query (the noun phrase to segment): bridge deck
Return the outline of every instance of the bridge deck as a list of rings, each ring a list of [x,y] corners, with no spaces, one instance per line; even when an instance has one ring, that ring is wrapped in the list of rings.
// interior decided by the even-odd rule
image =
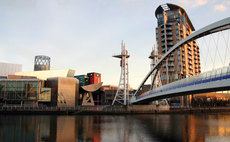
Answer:
[[[131,103],[138,103],[151,101],[155,100],[160,99],[171,97],[188,95],[190,94],[197,93],[195,94],[201,93],[217,91],[230,90],[230,66],[229,66],[207,72],[181,80],[156,88],[150,91],[144,93],[131,99]]]

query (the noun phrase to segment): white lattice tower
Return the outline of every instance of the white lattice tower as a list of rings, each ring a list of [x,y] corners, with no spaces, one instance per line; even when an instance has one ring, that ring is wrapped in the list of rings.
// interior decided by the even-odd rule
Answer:
[[[120,64],[121,68],[121,72],[120,79],[117,91],[115,95],[114,99],[112,103],[113,106],[115,102],[117,102],[121,104],[126,105],[129,103],[129,80],[128,73],[129,75],[128,68],[128,59],[130,55],[128,53],[125,46],[125,44],[122,40],[121,49],[121,54],[117,55],[114,55],[113,57],[122,59],[121,60]]]
[[[158,61],[159,57],[158,53],[158,49],[157,45],[153,45],[155,46],[152,48],[152,51],[149,57],[151,60],[150,68],[152,69],[156,64]],[[153,87],[156,88],[158,87],[163,85],[162,84],[160,76],[160,72],[159,70],[155,78],[155,82],[154,79],[154,77],[156,72],[153,72],[152,76],[151,74],[151,83],[152,81],[151,86],[151,90]]]

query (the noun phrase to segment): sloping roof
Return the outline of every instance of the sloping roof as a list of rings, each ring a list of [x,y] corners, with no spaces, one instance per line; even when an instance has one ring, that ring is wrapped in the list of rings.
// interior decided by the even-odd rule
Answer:
[[[64,70],[52,70],[40,71],[24,72],[16,72],[15,75],[34,76],[38,78],[39,79],[43,80],[47,80],[47,78],[58,77],[74,77],[75,71],[76,70],[66,69]]]

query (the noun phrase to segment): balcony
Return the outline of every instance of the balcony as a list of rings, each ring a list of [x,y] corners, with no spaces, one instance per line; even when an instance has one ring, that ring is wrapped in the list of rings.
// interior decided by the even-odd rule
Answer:
[[[167,45],[169,45],[173,46],[173,42],[168,42]]]
[[[172,27],[166,27],[167,32],[168,31],[171,31],[172,29]]]
[[[174,61],[174,58],[173,57],[169,57],[168,60],[169,61]]]
[[[170,67],[174,67],[174,64],[173,63],[169,63],[168,66]]]
[[[173,35],[172,32],[168,32],[165,34],[170,36],[171,35],[172,36]]]
[[[175,71],[174,68],[169,68],[168,71],[170,72],[174,72]]]
[[[168,37],[167,39],[168,41],[172,41],[174,39],[172,37]]]
[[[172,26],[174,24],[170,23],[167,23],[166,26]]]

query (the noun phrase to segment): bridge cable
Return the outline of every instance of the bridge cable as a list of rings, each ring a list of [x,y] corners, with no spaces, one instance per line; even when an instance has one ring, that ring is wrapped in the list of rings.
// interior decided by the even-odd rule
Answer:
[[[204,62],[206,66],[205,70],[206,68],[207,70],[207,65],[208,55],[212,52],[210,52],[208,47],[210,47],[211,40],[209,40],[208,44],[206,40],[204,36],[203,40],[204,39],[205,46],[207,49],[207,55],[203,57],[206,57],[204,61]],[[214,65],[212,58],[210,58],[211,61]]]
[[[213,71],[215,68],[216,54],[218,54],[220,58],[220,60],[223,65],[224,66],[221,56],[218,49],[218,45],[220,37],[219,34],[220,36],[220,32],[218,32],[218,34],[217,38],[218,36],[217,40],[217,42],[214,38],[212,33],[211,36],[214,42],[216,50],[215,53],[213,65]]]
[[[223,38],[225,42],[226,47],[224,59],[224,65],[226,60],[227,55],[228,54],[226,53],[230,51],[228,46],[230,33],[230,30],[228,30],[228,33],[227,40],[226,40],[224,35],[222,31],[221,31]],[[227,51],[227,50],[228,50],[229,51]]]

